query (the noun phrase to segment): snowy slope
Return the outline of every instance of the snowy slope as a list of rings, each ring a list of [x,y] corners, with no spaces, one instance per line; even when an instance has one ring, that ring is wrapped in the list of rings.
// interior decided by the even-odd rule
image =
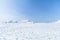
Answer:
[[[51,23],[37,23],[29,22],[25,20],[17,23],[0,23],[0,40],[60,40],[60,24],[59,26],[60,22],[59,21]]]

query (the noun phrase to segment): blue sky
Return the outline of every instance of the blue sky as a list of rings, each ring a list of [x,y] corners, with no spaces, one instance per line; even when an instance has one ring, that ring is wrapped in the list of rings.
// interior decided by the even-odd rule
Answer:
[[[7,10],[9,11],[6,16],[9,15],[9,17],[7,19],[12,18],[13,20],[14,18],[16,19],[19,20],[19,19],[27,19],[35,22],[51,22],[51,21],[60,20],[60,1],[59,0],[10,0],[10,1],[8,1],[6,0],[7,2],[4,2],[4,6],[6,5],[6,7],[4,7]],[[1,4],[1,6],[3,5],[2,3],[0,3]],[[3,17],[3,14],[6,14],[4,13],[2,14]],[[7,5],[5,3],[7,3]],[[2,1],[3,2],[4,0]],[[1,8],[1,7],[0,8]],[[3,8],[3,7],[2,7]],[[4,9],[3,10],[4,10]],[[1,13],[0,13],[1,14]],[[6,17],[5,18],[6,18]],[[4,18],[3,19],[4,19]]]

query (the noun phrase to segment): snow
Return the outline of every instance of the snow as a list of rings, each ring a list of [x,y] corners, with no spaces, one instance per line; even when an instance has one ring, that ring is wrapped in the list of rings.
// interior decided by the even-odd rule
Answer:
[[[17,23],[0,23],[0,40],[60,40],[60,29],[59,31],[60,27],[59,22],[57,24],[56,22],[50,23],[35,23],[26,21],[26,23],[24,20],[23,22],[19,23],[21,22]]]

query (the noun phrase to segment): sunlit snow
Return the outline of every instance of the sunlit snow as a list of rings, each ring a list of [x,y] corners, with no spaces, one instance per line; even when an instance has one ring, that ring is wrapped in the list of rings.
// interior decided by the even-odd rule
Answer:
[[[24,21],[20,21],[16,23],[12,22],[10,23],[8,22],[4,23],[6,22],[1,22],[0,25],[0,40],[60,40],[60,25],[58,24],[60,24],[57,20],[57,22],[47,23],[36,23],[30,22],[27,20],[22,20]]]

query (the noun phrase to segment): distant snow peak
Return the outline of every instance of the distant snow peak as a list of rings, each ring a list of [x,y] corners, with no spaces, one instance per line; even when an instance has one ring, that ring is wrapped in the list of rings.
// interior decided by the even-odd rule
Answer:
[[[4,21],[4,23],[34,23],[28,20],[20,20],[18,21],[14,20],[10,20],[8,21]]]
[[[3,22],[5,23],[18,23],[18,21],[15,21],[12,20],[8,21]]]
[[[50,24],[48,23],[36,23],[32,21],[28,20],[18,20],[20,21],[14,20],[9,20],[5,21],[0,21],[0,25],[2,23],[23,23],[27,24],[25,23],[32,24]],[[49,23],[51,24],[60,24],[60,20],[57,21],[51,22]]]
[[[29,22],[29,20],[21,20],[22,24],[23,23]]]
[[[21,20],[20,23],[34,23],[28,20]]]

